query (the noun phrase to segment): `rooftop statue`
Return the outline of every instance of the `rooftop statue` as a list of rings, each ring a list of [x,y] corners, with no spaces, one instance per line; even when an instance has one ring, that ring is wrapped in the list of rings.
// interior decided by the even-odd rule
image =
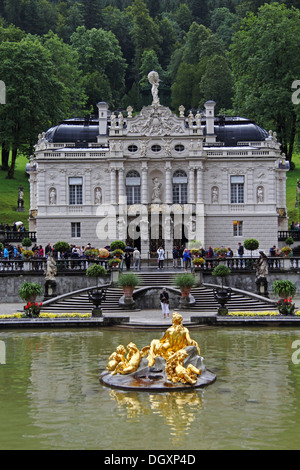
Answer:
[[[166,331],[162,338],[152,340],[150,345],[140,349],[133,343],[129,343],[126,349],[122,344],[117,349],[109,358],[106,370],[100,375],[100,381],[106,385],[115,388],[144,391],[151,390],[161,391],[184,390],[191,388],[196,388],[207,385],[215,381],[216,377],[213,373],[207,370],[200,355],[200,348],[197,342],[191,338],[189,331],[183,324],[183,317],[175,311],[172,318],[172,325]]]
[[[150,83],[152,86],[152,91],[153,101],[152,105],[160,105],[158,94],[159,83],[160,81],[158,72],[152,71],[148,74],[148,79]]]

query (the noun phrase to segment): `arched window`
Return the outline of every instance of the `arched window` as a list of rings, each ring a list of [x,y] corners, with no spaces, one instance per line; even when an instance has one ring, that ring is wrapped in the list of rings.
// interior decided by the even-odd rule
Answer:
[[[126,178],[126,188],[127,204],[129,205],[136,204],[140,204],[141,202],[141,181],[140,174],[136,171],[132,170],[127,173]]]
[[[187,195],[188,193],[188,180],[187,175],[184,171],[180,170],[179,170],[174,173],[173,178],[173,203],[176,204],[186,204],[188,201]]]

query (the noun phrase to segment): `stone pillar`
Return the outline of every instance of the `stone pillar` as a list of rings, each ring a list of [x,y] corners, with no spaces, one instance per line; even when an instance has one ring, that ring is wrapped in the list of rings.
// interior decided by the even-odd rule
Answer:
[[[119,168],[118,173],[118,177],[119,177],[118,181],[119,191],[119,204],[124,204],[125,190],[124,174],[124,170],[123,168]]]
[[[194,169],[195,168],[191,167],[189,169],[189,203],[194,203],[195,201],[195,184],[194,173]]]
[[[203,203],[203,167],[201,166],[202,167],[197,167],[197,203]]]
[[[116,204],[116,170],[115,168],[111,168],[111,175],[110,173],[111,179],[111,190],[110,195],[111,193],[111,199],[110,203],[112,204]]]
[[[170,162],[166,162],[165,170],[166,174],[166,178],[165,183],[166,188],[165,203],[168,204],[172,204],[173,199],[172,196],[172,183],[171,179],[172,169],[171,164]]]
[[[143,165],[142,168],[141,187],[141,203],[144,204],[148,204],[148,169],[147,165]]]
[[[206,127],[206,142],[209,143],[215,143],[216,141],[216,136],[214,132],[214,108],[216,104],[214,101],[210,100],[205,103],[205,107]]]

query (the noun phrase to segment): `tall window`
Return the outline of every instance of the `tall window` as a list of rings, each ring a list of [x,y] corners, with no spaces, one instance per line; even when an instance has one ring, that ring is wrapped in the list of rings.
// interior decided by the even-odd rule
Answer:
[[[69,180],[69,204],[72,205],[82,205],[83,203],[83,196],[82,198],[83,190],[82,192],[83,181],[82,177],[70,177]]]
[[[173,203],[176,204],[186,204],[188,199],[187,196],[187,192],[188,180],[187,175],[184,171],[180,170],[179,170],[174,173],[173,178]]]
[[[81,236],[81,224],[77,222],[73,223],[71,223],[71,237],[74,238],[80,238]]]
[[[235,237],[239,237],[243,236],[243,221],[234,221],[233,224],[233,236]]]
[[[133,170],[133,171],[128,172],[126,176],[126,188],[127,204],[129,205],[136,204],[140,204],[141,202],[141,180],[140,176],[138,172]]]
[[[243,204],[244,202],[244,176],[231,176],[231,203],[234,204]]]

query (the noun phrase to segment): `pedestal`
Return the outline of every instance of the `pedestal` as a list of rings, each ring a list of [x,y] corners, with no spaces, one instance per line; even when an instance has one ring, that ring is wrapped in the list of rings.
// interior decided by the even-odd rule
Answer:
[[[92,311],[92,317],[97,318],[103,317],[102,316],[102,309],[100,308],[93,308]]]
[[[52,280],[47,280],[45,284],[45,299],[43,300],[47,300],[56,297],[56,289],[57,285],[56,281]]]

